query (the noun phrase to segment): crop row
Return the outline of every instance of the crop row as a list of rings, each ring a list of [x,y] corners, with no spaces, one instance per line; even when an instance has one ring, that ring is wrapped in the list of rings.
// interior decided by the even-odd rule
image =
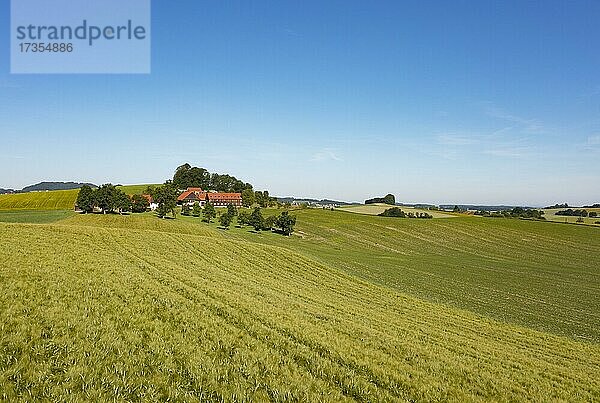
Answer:
[[[340,400],[384,401],[397,400],[504,400],[591,399],[598,396],[600,385],[594,374],[600,371],[600,351],[597,346],[494,322],[466,312],[436,305],[369,284],[283,248],[230,240],[180,234],[84,227],[1,225],[0,302],[0,388],[7,398],[27,398],[27,392],[56,401],[70,394],[83,398],[162,399],[230,401],[271,400],[279,401]]]

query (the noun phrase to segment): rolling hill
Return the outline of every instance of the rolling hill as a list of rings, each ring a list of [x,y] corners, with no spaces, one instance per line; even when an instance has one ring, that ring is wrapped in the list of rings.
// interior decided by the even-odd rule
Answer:
[[[0,210],[14,210],[18,209],[23,210],[73,210],[78,191],[77,188],[70,190],[34,192],[10,194],[0,195]]]
[[[371,215],[377,215],[392,207],[398,207],[407,213],[409,212],[418,213],[427,213],[433,216],[433,218],[452,218],[457,216],[449,213],[432,210],[415,208],[414,207],[397,205],[399,206],[392,206],[387,204],[379,203],[373,203],[375,204],[357,205],[345,206],[339,207],[339,210],[348,212]]]
[[[597,227],[547,222],[456,216],[452,219],[410,220],[319,209],[298,209],[296,235],[288,237],[241,228],[224,230],[191,217],[160,221],[152,213],[125,215],[80,215],[68,210],[18,209],[0,211],[0,395],[7,401],[28,400],[28,392],[47,400],[78,399],[84,400],[335,401],[355,400],[366,401],[595,401],[600,395],[600,306],[600,247]],[[46,206],[64,197],[60,192],[35,192],[16,196],[28,196],[12,206]],[[136,192],[146,185],[124,188]]]
[[[45,191],[38,191],[32,192],[0,195],[0,210],[73,210],[79,189],[71,189],[69,190]],[[127,194],[142,193],[149,185],[127,185],[118,187]]]
[[[0,313],[0,388],[7,400],[26,400],[30,393],[41,399],[127,400],[300,401],[366,401],[593,400],[599,396],[600,347],[491,320],[466,311],[428,302],[352,276],[289,249],[220,237],[77,225],[0,224],[0,306],[4,307]]]

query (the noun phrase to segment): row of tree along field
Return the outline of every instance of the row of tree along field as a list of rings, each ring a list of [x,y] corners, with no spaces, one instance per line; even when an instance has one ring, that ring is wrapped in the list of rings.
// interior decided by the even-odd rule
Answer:
[[[286,210],[278,215],[272,215],[264,217],[260,207],[255,207],[251,212],[246,209],[242,209],[238,210],[234,205],[230,204],[227,206],[227,210],[218,214],[214,206],[209,202],[202,208],[196,201],[192,206],[186,205],[182,206],[181,214],[185,216],[200,217],[202,216],[202,220],[208,223],[217,218],[219,223],[222,228],[229,228],[235,219],[239,227],[249,226],[253,227],[255,231],[272,231],[288,235],[292,234],[296,221],[296,217],[291,215]]]
[[[566,216],[587,217],[594,218],[598,216],[598,214],[596,211],[592,211],[588,212],[587,210],[583,209],[567,209],[565,210],[561,210],[556,212],[555,215],[560,216]]]
[[[516,207],[511,210],[504,210],[495,212],[483,211],[478,211],[474,214],[486,217],[503,218],[528,218],[532,219],[545,220],[544,211],[536,209],[526,208],[520,207]]]
[[[385,217],[408,218],[432,219],[434,215],[431,215],[425,212],[415,212],[417,213],[410,212],[406,213],[398,207],[392,207],[388,209],[377,215]]]

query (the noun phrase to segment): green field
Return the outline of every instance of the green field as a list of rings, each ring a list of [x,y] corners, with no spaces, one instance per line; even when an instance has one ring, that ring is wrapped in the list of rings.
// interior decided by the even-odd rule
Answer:
[[[174,220],[158,220],[152,214],[132,215],[76,215],[59,223],[63,224],[102,227],[144,229],[177,234],[192,234],[234,239],[287,248],[364,280],[431,301],[469,310],[492,318],[580,340],[600,342],[600,275],[600,245],[598,228],[514,219],[460,217],[450,220],[415,220],[380,217],[317,209],[295,210],[298,220],[295,236],[287,238],[265,232],[257,234],[247,228],[219,229],[215,222],[209,225],[196,218],[179,216]]]
[[[272,234],[254,234],[244,230],[235,229],[220,232],[230,237],[275,245],[281,245],[371,282],[387,286],[399,291],[432,301],[470,310],[490,317],[581,340],[600,342],[600,234],[597,228],[513,219],[500,219],[473,217],[460,217],[449,220],[418,220],[378,217],[340,212],[308,209],[295,211],[298,221],[296,236],[283,240]]]
[[[73,210],[79,189],[72,190],[32,192],[0,195],[0,210]],[[145,184],[143,185],[130,185],[120,186],[119,188],[129,195],[143,193],[149,185]]]
[[[318,209],[294,210],[299,222],[292,237],[234,227],[226,230],[191,217],[161,220],[149,213],[127,215],[75,214],[70,211],[0,211],[0,401],[37,400],[310,401],[592,401],[600,399],[600,232],[596,227],[513,219],[498,219],[462,216],[447,220],[411,220]]]
[[[339,208],[339,210],[349,212],[371,215],[377,215],[384,212],[387,209],[394,207],[389,205],[381,203],[376,203],[376,204],[344,206]],[[427,213],[433,216],[433,218],[452,218],[457,216],[452,214],[432,210],[420,209],[407,206],[397,206],[407,213],[412,212],[416,214],[419,213]]]
[[[76,226],[0,224],[0,285],[1,326],[0,385],[4,399],[72,399],[280,401],[501,400],[594,400],[600,394],[600,347],[493,321],[469,312],[433,304],[359,279],[284,248],[222,238],[126,229]]]
[[[34,192],[0,195],[0,210],[16,209],[27,210],[72,210],[79,190],[69,190],[41,192]]]
[[[563,208],[559,209],[544,209],[544,216],[546,220],[564,223],[577,223],[578,217],[556,215],[555,213],[561,210],[566,210]],[[592,217],[594,218],[586,217],[583,218],[585,224],[592,225],[599,225],[595,223],[600,221],[600,216],[598,217]],[[600,209],[594,208],[584,209],[589,212],[594,211],[600,215]]]
[[[146,190],[148,186],[159,186],[155,184],[141,184],[139,185],[126,185],[118,186],[117,188],[122,190],[124,192],[129,195],[138,194],[143,194]]]
[[[70,210],[0,210],[0,222],[17,223],[50,223],[65,219],[76,214],[74,211]]]

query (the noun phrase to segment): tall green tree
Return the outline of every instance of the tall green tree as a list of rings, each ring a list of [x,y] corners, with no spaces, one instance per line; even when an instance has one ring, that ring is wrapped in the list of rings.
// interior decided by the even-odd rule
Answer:
[[[273,215],[269,216],[264,219],[264,230],[268,230],[269,231],[273,229],[275,227],[276,223],[277,217]]]
[[[291,215],[287,211],[283,211],[277,218],[275,222],[275,226],[279,228],[284,235],[288,236],[292,234],[296,223],[296,217]]]
[[[237,219],[237,223],[240,227],[241,226],[249,225],[250,221],[250,212],[246,210],[240,210],[238,213]]]
[[[236,207],[232,204],[231,203],[227,205],[227,212],[232,218],[236,216],[238,213]]]
[[[87,185],[83,185],[80,190],[77,197],[76,204],[84,213],[92,213],[94,206],[94,191],[91,187]]]
[[[216,217],[216,211],[213,204],[209,202],[208,201],[205,205],[203,212],[203,220],[209,223]]]
[[[262,215],[261,209],[258,207],[256,207],[250,216],[249,223],[256,231],[261,231],[264,227],[264,219]]]
[[[181,214],[184,216],[189,216],[191,213],[191,209],[189,205],[188,204],[184,204],[182,207]]]
[[[154,199],[158,206],[157,211],[157,215],[162,218],[170,214],[175,218],[176,211],[178,192],[176,188],[172,183],[168,181],[164,184],[154,189]]]
[[[391,205],[395,205],[395,196],[392,194],[387,194],[384,198],[384,203]]]
[[[242,199],[242,203],[244,207],[251,207],[255,202],[255,194],[253,190],[251,189],[246,189],[242,191],[241,195]]]
[[[200,206],[198,202],[196,202],[193,204],[192,211],[192,216],[197,217],[198,217],[201,215],[201,211],[202,211]]]
[[[142,213],[146,211],[149,207],[150,204],[147,198],[139,194],[134,194],[131,199],[132,203],[132,212],[135,213]]]
[[[116,189],[112,184],[105,184],[98,188],[95,192],[95,203],[97,207],[101,209],[104,214],[113,212],[117,208],[117,204]]]
[[[228,212],[227,212],[220,215],[219,220],[221,227],[228,228],[229,228],[233,219],[233,216]]]
[[[241,192],[245,189],[252,189],[252,185],[244,182],[232,176],[225,174],[210,173],[206,169],[198,167],[193,167],[187,163],[177,168],[173,177],[173,184],[179,189],[184,189],[190,187],[199,187],[205,189],[209,189],[224,192]]]
[[[119,212],[121,214],[124,212],[128,212],[132,210],[132,204],[131,200],[123,191],[119,189],[115,189],[114,194],[114,201],[115,207]]]

